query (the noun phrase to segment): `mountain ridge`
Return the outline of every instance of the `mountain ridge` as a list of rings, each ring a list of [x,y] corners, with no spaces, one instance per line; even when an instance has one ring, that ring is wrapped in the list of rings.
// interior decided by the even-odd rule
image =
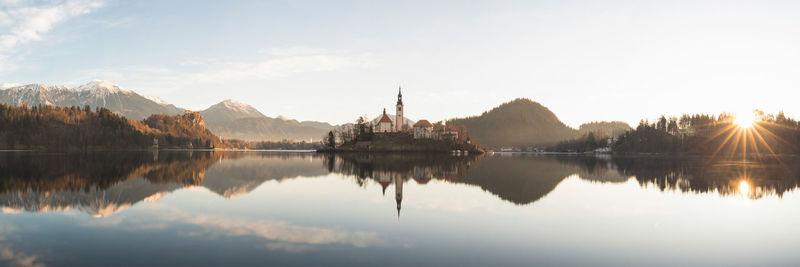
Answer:
[[[93,108],[104,107],[115,113],[131,119],[140,120],[154,114],[178,115],[186,111],[173,105],[165,105],[157,103],[133,91],[127,90],[115,84],[105,81],[96,80],[76,87],[71,87],[56,85],[34,84],[21,85],[0,89],[0,103],[11,105],[21,105],[25,103],[31,106],[41,105],[66,107],[73,106],[82,107],[87,105]]]
[[[447,121],[448,125],[456,125],[465,126],[471,138],[480,144],[489,147],[542,145],[570,139],[577,137],[577,131],[563,123],[554,113],[540,103],[524,98],[519,98],[502,104],[477,116],[451,119]]]

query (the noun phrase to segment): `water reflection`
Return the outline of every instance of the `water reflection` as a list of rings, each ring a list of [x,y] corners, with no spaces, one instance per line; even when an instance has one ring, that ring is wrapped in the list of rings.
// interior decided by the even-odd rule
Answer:
[[[230,153],[196,152],[188,153],[181,152],[152,154],[148,152],[77,154],[0,153],[0,203],[3,213],[58,211],[76,209],[97,217],[111,215],[141,201],[155,201],[167,194],[181,188],[200,186],[227,198],[232,198],[249,192],[265,181],[306,176],[316,176],[328,173],[312,160],[311,154],[278,154],[262,155],[239,152]]]
[[[397,214],[401,214],[404,184],[413,180],[416,184],[425,185],[433,181],[474,186],[503,200],[520,205],[531,204],[550,194],[565,178],[575,175],[586,181],[604,183],[621,183],[634,179],[643,187],[654,187],[664,191],[675,191],[687,193],[712,193],[721,196],[736,196],[757,199],[770,195],[780,196],[796,188],[800,179],[800,161],[796,158],[766,161],[709,162],[702,158],[555,156],[527,155],[479,157],[408,154],[361,154],[323,155],[308,153],[272,153],[195,151],[183,152],[98,153],[74,155],[27,153],[0,153],[0,212],[9,213],[78,210],[97,217],[108,216],[140,202],[155,201],[179,189],[190,187],[201,187],[226,198],[234,198],[249,193],[266,181],[321,176],[334,173],[353,180],[355,185],[361,187],[376,183],[385,196],[388,187],[394,187]]]
[[[704,158],[622,158],[613,158],[613,164],[619,168],[619,172],[634,177],[642,186],[654,186],[663,191],[669,190],[674,191],[698,193],[713,193],[723,196],[732,196],[739,195],[753,199],[758,199],[771,195],[782,196],[786,193],[794,190],[800,183],[800,160],[796,157],[786,157],[779,159],[762,159],[758,161],[726,161],[710,162]]]

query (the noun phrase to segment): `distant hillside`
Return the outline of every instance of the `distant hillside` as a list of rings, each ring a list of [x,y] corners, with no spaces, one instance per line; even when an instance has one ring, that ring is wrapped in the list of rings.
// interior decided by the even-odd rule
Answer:
[[[221,102],[201,111],[200,114],[204,117],[207,124],[212,125],[218,125],[225,122],[243,118],[250,118],[267,117],[252,106],[229,99]]]
[[[613,137],[618,136],[633,129],[627,123],[619,121],[606,122],[605,120],[600,122],[595,122],[585,123],[581,125],[578,129],[579,135],[585,135],[591,132],[598,137]]]
[[[117,85],[106,81],[93,81],[84,85],[72,87],[37,84],[22,85],[5,83],[0,84],[0,104],[19,106],[26,102],[29,107],[39,106],[78,107],[90,106],[91,109],[100,108],[106,108],[114,113],[130,119],[141,120],[155,114],[178,115],[183,115],[185,110],[168,103],[158,97],[150,96],[143,96],[133,91],[124,89]],[[324,122],[308,121],[299,122],[291,119],[267,117],[252,106],[228,99],[199,112],[205,119],[206,126],[216,135],[228,139],[237,139],[252,141],[307,140],[312,139],[317,140],[334,126]]]
[[[66,107],[76,106],[81,107],[88,105],[92,108],[104,107],[115,113],[131,119],[141,120],[153,114],[166,114],[173,115],[182,114],[184,110],[173,105],[168,104],[157,98],[148,98],[131,91],[122,88],[115,84],[104,81],[93,81],[84,85],[76,87],[54,86],[34,84],[15,86],[6,89],[0,90],[0,104],[19,105],[26,102],[29,106],[48,105]]]
[[[237,139],[249,141],[269,141],[292,140],[318,140],[329,130],[334,127],[329,124],[320,122],[306,121],[301,123],[296,120],[277,118],[271,118],[264,115],[253,107],[249,105],[231,100],[226,100],[200,112],[206,120],[206,125],[210,131],[224,139]]]
[[[577,131],[567,126],[557,118],[555,114],[545,107],[538,103],[527,99],[520,98],[503,104],[478,116],[448,120],[449,125],[461,125],[466,127],[471,138],[486,147],[495,148],[503,146],[523,146],[547,144],[577,137]]]
[[[141,122],[125,118],[104,108],[93,109],[72,107],[38,106],[29,108],[24,104],[20,106],[10,106],[0,103],[0,149],[36,149],[59,150],[96,150],[139,149],[152,147],[153,139],[158,139],[161,148],[186,147],[191,143],[193,148],[207,148],[220,146],[220,140],[203,127],[202,115],[195,113],[188,113],[181,116],[154,115]]]
[[[218,123],[214,125],[208,125],[208,128],[214,133],[224,139],[238,139],[250,141],[269,141],[292,140],[307,140],[312,139],[316,141],[320,140],[331,128],[320,128],[312,126],[307,126],[295,120],[284,120],[265,117],[244,118]]]
[[[163,114],[157,114],[149,117],[142,121],[146,126],[156,130],[156,133],[160,134],[158,137],[160,141],[171,146],[184,147],[192,142],[192,147],[201,148],[207,148],[216,147],[221,144],[221,140],[205,127],[204,118],[199,113],[187,111],[182,116],[171,116]],[[175,143],[182,139],[186,139],[181,143]]]

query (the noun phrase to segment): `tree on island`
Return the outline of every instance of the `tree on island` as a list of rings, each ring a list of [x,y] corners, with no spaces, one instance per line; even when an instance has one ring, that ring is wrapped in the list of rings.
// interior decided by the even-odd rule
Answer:
[[[336,136],[333,130],[330,130],[327,135],[327,137],[322,139],[323,145],[326,149],[335,149],[336,140]]]

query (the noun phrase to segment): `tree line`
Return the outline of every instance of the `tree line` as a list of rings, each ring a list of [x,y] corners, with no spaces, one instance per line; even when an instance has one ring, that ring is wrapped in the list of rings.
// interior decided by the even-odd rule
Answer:
[[[30,107],[26,104],[15,106],[0,104],[0,149],[92,150],[142,149],[152,147],[156,139],[160,148],[212,148],[221,144],[220,140],[202,125],[202,117],[198,114],[191,112],[181,115],[172,116],[160,114],[151,116],[142,121],[128,119],[112,112],[108,109],[100,107],[93,109],[87,105],[83,107],[62,107],[41,105]]]
[[[689,115],[685,114],[679,117],[670,117],[662,116],[653,123],[643,119],[637,127],[618,136],[600,136],[590,133],[575,139],[558,143],[547,148],[548,151],[567,152],[588,152],[603,148],[607,148],[618,154],[657,153],[691,154],[718,156],[727,156],[749,154],[761,155],[772,154],[793,154],[800,153],[800,123],[796,120],[787,116],[782,112],[775,114],[768,114],[762,111],[757,110],[753,113],[755,120],[754,125],[737,125],[735,115],[727,113],[722,113],[718,115],[700,114]]]

